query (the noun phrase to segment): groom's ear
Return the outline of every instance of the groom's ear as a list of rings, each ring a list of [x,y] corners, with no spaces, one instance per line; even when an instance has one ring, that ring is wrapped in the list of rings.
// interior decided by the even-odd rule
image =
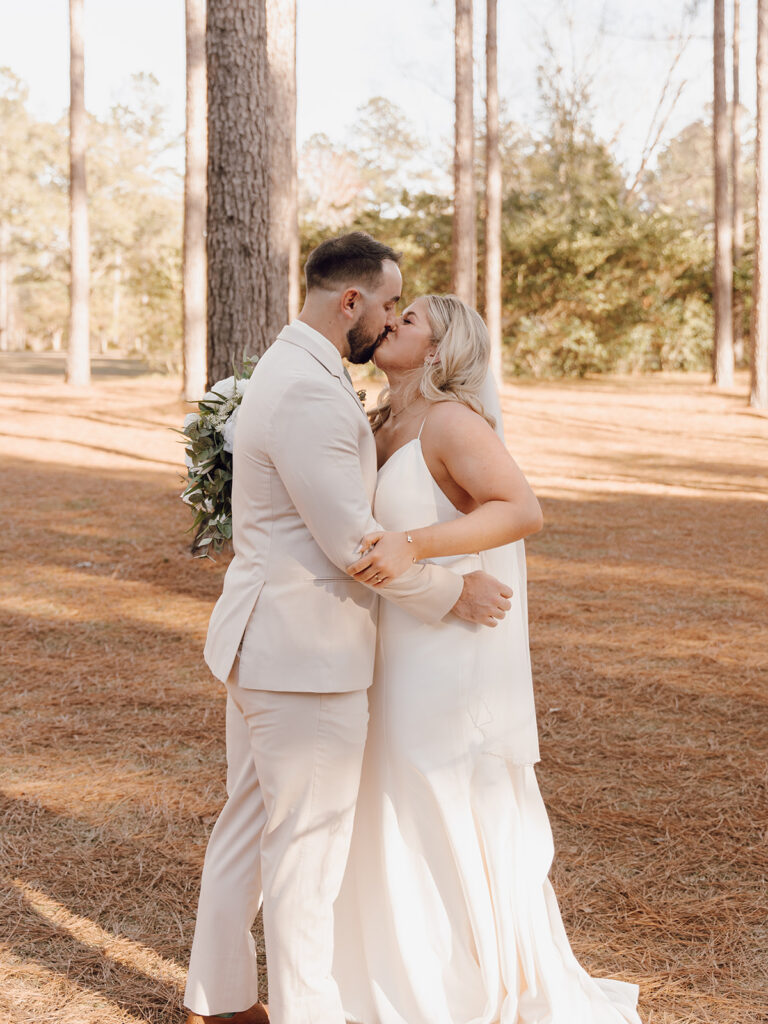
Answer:
[[[348,288],[343,293],[341,299],[341,308],[342,314],[351,318],[356,314],[358,305],[361,299],[360,292],[354,288]]]

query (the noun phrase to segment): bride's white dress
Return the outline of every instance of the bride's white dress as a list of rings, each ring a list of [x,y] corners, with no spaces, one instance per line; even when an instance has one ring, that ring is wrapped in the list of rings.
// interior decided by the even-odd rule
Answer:
[[[337,907],[334,969],[348,1020],[374,1024],[637,1024],[637,985],[590,977],[576,961],[566,936],[548,873],[553,855],[552,835],[533,769],[489,752],[477,704],[484,647],[493,631],[453,620],[434,626],[424,625],[388,601],[381,601],[375,681],[370,692],[370,726],[349,862]],[[377,521],[388,530],[403,530],[455,518],[461,515],[433,481],[417,438],[397,451],[380,470],[374,511]],[[480,567],[478,554],[442,560],[463,573]]]

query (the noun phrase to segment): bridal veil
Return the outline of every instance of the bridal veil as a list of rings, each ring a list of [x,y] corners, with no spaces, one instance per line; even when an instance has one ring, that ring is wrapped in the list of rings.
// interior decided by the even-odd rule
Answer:
[[[477,665],[475,706],[473,710],[476,725],[483,735],[485,751],[502,757],[518,765],[530,765],[539,761],[539,753],[528,633],[527,577],[524,540],[519,541],[480,553],[482,569],[511,586],[514,592],[511,610],[492,631],[492,641],[483,646],[482,664]],[[505,442],[502,412],[498,386],[490,368],[479,397],[486,413],[495,419],[497,435]]]

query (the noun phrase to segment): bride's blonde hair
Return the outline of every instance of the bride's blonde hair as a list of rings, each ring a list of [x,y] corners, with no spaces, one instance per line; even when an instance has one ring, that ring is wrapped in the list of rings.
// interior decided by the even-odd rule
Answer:
[[[494,428],[495,420],[485,412],[479,398],[488,371],[490,356],[490,341],[487,328],[479,314],[456,296],[431,294],[424,296],[427,307],[427,318],[437,350],[432,360],[426,363],[414,388],[430,402],[455,401],[461,402],[483,417]],[[369,414],[372,428],[375,432],[391,415],[390,391],[386,387],[380,395],[376,408]]]

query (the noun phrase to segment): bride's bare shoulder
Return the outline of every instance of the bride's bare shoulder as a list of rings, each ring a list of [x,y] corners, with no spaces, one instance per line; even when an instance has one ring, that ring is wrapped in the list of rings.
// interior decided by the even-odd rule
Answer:
[[[461,402],[448,400],[435,403],[430,410],[423,428],[422,441],[431,456],[446,464],[453,461],[460,453],[467,453],[478,457],[484,453],[489,453],[496,448],[499,442],[497,435],[484,417]]]
[[[491,429],[485,418],[462,402],[447,400],[434,403],[430,408],[425,425],[425,431],[431,426],[441,433],[450,432],[464,433],[468,430],[484,432]]]

